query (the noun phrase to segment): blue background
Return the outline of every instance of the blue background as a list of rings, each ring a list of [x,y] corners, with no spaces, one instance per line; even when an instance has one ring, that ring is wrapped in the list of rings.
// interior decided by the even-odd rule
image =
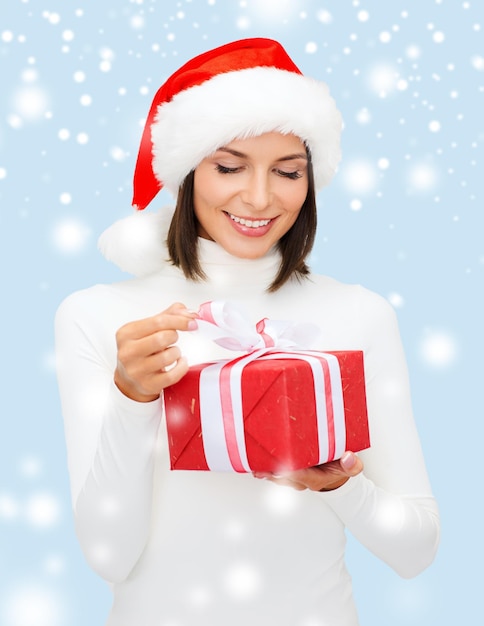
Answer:
[[[87,568],[77,544],[71,515],[62,422],[56,386],[53,353],[53,317],[58,304],[70,292],[97,282],[110,282],[125,276],[97,253],[96,238],[112,221],[130,213],[131,181],[142,125],[154,94],[165,78],[193,55],[236,38],[266,36],[280,39],[303,72],[328,82],[344,117],[343,162],[334,183],[319,195],[320,227],[312,267],[346,282],[361,283],[387,297],[396,308],[411,373],[415,415],[442,518],[442,543],[436,562],[418,578],[405,582],[350,538],[348,554],[362,626],[434,625],[478,623],[482,614],[482,441],[484,436],[482,403],[484,298],[483,183],[484,7],[480,1],[303,0],[299,2],[278,1],[162,0],[77,2],[12,0],[0,5],[0,169],[2,305],[2,398],[0,448],[0,623],[6,626],[102,625],[110,605],[109,587]],[[162,192],[155,204],[162,205],[172,200]]]

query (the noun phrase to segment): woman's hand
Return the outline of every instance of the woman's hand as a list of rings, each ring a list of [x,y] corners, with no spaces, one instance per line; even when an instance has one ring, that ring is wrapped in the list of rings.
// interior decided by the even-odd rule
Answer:
[[[276,474],[261,472],[254,472],[253,475],[257,478],[263,478],[271,481],[277,484],[290,486],[297,490],[302,490],[309,489],[315,491],[328,491],[336,489],[348,481],[350,477],[357,476],[363,469],[363,464],[357,455],[352,452],[346,451],[341,458],[341,459],[317,466],[292,472],[286,472],[282,474]]]
[[[177,382],[184,376],[188,369],[188,365],[176,344],[179,330],[194,330],[196,326],[196,314],[189,311],[183,304],[175,303],[161,313],[151,317],[129,323],[121,327],[116,334],[117,350],[117,365],[114,376],[114,382],[123,394],[137,402],[147,402],[157,399],[164,388]]]

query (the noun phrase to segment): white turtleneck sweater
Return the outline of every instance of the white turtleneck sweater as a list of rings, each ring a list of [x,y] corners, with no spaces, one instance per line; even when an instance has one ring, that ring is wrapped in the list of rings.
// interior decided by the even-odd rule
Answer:
[[[378,557],[404,577],[414,577],[432,562],[438,545],[439,521],[412,415],[406,366],[394,312],[383,298],[360,287],[341,284],[327,277],[313,275],[307,280],[291,282],[272,295],[265,292],[280,262],[276,251],[256,261],[233,258],[212,241],[200,240],[200,259],[208,281],[188,282],[180,270],[166,264],[150,276],[110,285],[97,285],[69,296],[60,306],[56,320],[58,371],[76,527],[81,547],[91,567],[112,585],[114,600],[108,626],[355,626],[359,623],[352,597],[351,580],[345,566],[345,528]],[[159,313],[177,300],[195,311],[202,302],[219,298],[244,304],[254,323],[264,317],[317,323],[322,332],[315,349],[328,350],[356,349],[364,350],[371,448],[360,453],[365,472],[330,493],[300,492],[253,478],[251,474],[170,471],[162,400],[140,404],[124,396],[112,382],[116,361],[115,333],[122,324]],[[191,363],[235,356],[193,332],[180,333],[179,346]]]

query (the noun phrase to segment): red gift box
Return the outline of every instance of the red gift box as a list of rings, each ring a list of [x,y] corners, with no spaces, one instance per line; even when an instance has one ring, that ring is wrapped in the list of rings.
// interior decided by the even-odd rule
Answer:
[[[260,356],[254,354],[231,360],[194,365],[178,383],[163,390],[171,467],[178,470],[253,471],[275,472],[295,470],[313,466],[339,458],[345,450],[359,451],[370,446],[366,402],[363,357],[362,351],[312,352],[279,352],[263,350]]]

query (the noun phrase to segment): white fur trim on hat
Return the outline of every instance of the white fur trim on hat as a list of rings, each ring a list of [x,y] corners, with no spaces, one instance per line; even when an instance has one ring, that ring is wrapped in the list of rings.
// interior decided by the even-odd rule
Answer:
[[[146,276],[158,271],[169,262],[165,243],[169,226],[173,213],[173,208],[166,207],[155,212],[143,211],[134,213],[117,221],[105,230],[98,239],[98,248],[106,259],[112,262],[122,270],[137,277]]]
[[[258,67],[219,74],[201,84],[177,93],[170,102],[160,105],[151,130],[154,149],[153,169],[158,180],[175,195],[188,172],[194,169],[202,160],[233,140],[276,131],[286,134],[292,133],[304,141],[311,151],[316,189],[320,189],[330,182],[340,160],[340,138],[342,119],[326,84],[309,77],[272,67]]]

